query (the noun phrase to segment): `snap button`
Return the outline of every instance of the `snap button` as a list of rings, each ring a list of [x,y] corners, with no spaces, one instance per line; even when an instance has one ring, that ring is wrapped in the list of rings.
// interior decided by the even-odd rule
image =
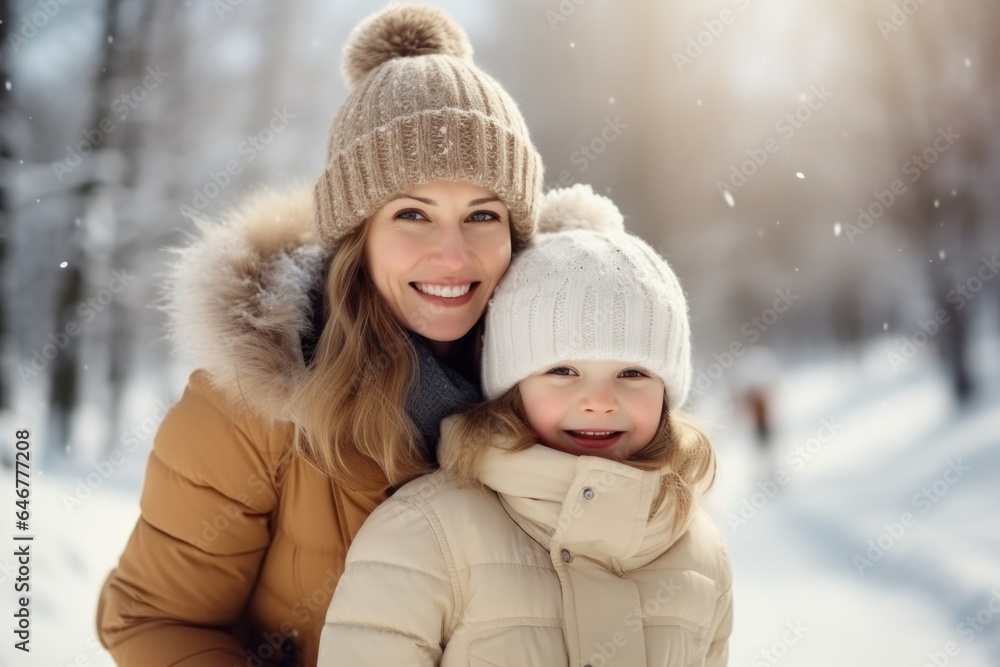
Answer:
[[[573,557],[571,553],[566,549],[561,549],[561,557],[564,563],[568,563],[572,561]]]
[[[584,488],[582,493],[584,498],[588,500],[592,499],[595,494],[591,487]]]

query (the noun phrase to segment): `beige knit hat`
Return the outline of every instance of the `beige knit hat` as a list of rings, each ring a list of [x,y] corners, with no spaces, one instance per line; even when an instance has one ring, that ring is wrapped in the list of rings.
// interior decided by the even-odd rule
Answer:
[[[687,301],[678,279],[666,261],[641,238],[625,232],[623,217],[610,199],[594,193],[588,184],[548,191],[539,204],[539,234],[513,261],[494,292],[487,313],[483,348],[482,375],[484,394],[489,400],[498,397],[525,378],[562,362],[574,360],[608,360],[640,365],[654,372],[664,383],[671,411],[685,404],[693,377]]]
[[[413,185],[438,179],[466,182],[494,191],[510,211],[513,247],[521,248],[534,234],[536,201],[540,195],[543,167],[518,108],[505,89],[471,62],[472,49],[465,31],[441,10],[421,5],[393,5],[361,21],[349,38],[343,53],[343,75],[352,90],[331,125],[328,136],[326,168],[315,185],[318,233],[323,246],[332,248],[386,202]]]

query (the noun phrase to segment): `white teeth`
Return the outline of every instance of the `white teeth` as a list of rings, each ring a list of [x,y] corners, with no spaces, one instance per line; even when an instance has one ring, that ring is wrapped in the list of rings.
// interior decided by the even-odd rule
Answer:
[[[573,431],[582,435],[593,436],[606,436],[611,435],[615,433],[615,431]]]
[[[447,298],[455,298],[465,295],[471,288],[471,283],[457,286],[445,286],[417,283],[415,283],[416,287],[421,291],[427,294]]]

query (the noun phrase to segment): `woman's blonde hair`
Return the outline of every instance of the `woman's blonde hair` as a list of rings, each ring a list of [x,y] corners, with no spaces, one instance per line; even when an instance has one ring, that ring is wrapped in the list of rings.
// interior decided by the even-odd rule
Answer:
[[[623,463],[645,470],[662,470],[660,491],[653,504],[653,513],[665,502],[675,503],[674,528],[684,525],[694,508],[698,496],[706,492],[714,482],[716,474],[716,460],[714,450],[707,436],[685,416],[670,410],[665,396],[658,427],[650,442]],[[538,442],[538,437],[529,426],[519,390],[517,384],[501,396],[481,404],[462,414],[457,421],[454,436],[459,446],[446,448],[440,466],[467,483],[479,486],[483,461],[493,437],[510,438],[510,446],[505,448],[511,452],[527,449]]]
[[[331,264],[325,286],[328,305],[315,353],[314,365],[294,396],[295,424],[294,448],[339,484],[361,491],[376,492],[390,485],[398,485],[432,470],[421,450],[420,437],[405,410],[407,396],[416,379],[417,367],[416,354],[404,328],[398,322],[368,276],[365,266],[366,222],[341,241]]]

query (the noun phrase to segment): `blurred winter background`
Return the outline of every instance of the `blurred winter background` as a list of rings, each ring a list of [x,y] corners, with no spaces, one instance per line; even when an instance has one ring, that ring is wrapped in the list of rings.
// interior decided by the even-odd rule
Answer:
[[[1000,5],[993,0],[741,0],[614,2],[607,0],[439,1],[468,29],[479,63],[518,99],[545,160],[547,184],[586,182],[617,199],[629,226],[668,256],[690,296],[697,374],[691,409],[705,424],[720,452],[720,476],[708,506],[729,543],[737,582],[731,665],[999,665],[1000,656],[1000,325],[1000,40]],[[5,665],[110,665],[93,634],[96,593],[132,530],[151,436],[192,370],[169,353],[160,312],[152,309],[170,246],[186,242],[188,209],[215,216],[254,188],[314,178],[321,166],[326,128],[345,95],[338,55],[350,28],[382,3],[200,1],[0,1],[0,218],[3,492],[13,538],[13,433],[31,430],[32,653],[13,650],[14,541],[0,551]]]

